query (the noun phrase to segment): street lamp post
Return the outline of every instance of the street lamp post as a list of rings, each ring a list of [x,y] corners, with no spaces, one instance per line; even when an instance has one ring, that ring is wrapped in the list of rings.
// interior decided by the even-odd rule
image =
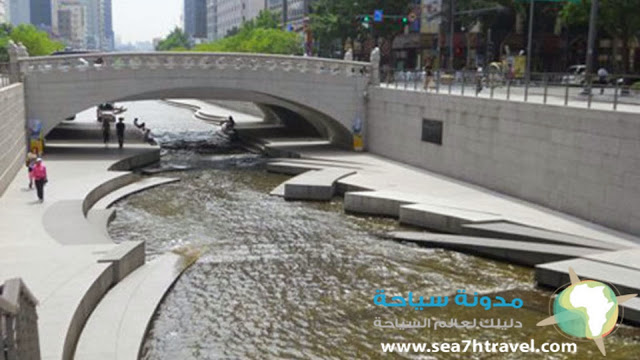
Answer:
[[[528,84],[530,83],[531,75],[532,50],[533,29],[534,15],[534,4],[535,0],[530,0],[529,15],[528,40],[527,47],[526,75],[525,80],[526,78],[525,89],[525,102],[528,95]]]
[[[586,69],[585,86],[583,90],[583,94],[590,95],[591,91],[591,82],[593,71],[593,60],[594,50],[597,30],[597,26],[598,11],[599,5],[598,0],[592,0],[590,14],[589,26],[588,39],[588,46],[585,65],[586,65]]]
[[[454,36],[455,30],[454,26],[455,22],[455,0],[450,0],[449,17],[450,24],[449,45],[449,58],[448,67],[449,71],[453,72],[454,50],[453,51],[454,41]]]

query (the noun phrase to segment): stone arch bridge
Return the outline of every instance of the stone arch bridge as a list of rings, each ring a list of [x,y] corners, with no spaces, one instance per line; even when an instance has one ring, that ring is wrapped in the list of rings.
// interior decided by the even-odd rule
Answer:
[[[236,100],[254,102],[270,114],[269,118],[282,122],[285,126],[313,131],[337,144],[346,145],[351,141],[350,131],[355,120],[366,116],[366,92],[373,69],[370,63],[304,57],[226,53],[153,52],[149,53],[104,53],[38,57],[21,57],[14,64],[25,87],[27,119],[40,119],[47,133],[67,117],[101,103],[113,101],[128,101],[173,98]]]

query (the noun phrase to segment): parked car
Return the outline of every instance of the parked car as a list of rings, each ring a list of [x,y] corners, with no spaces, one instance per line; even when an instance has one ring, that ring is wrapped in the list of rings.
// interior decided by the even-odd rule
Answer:
[[[585,79],[586,65],[573,65],[567,70],[567,74],[562,77],[561,82],[564,85],[568,85],[581,86],[585,84]]]

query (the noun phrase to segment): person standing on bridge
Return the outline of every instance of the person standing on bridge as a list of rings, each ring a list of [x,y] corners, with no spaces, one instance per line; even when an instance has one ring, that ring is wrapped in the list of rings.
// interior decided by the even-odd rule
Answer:
[[[125,130],[124,118],[120,116],[119,121],[116,125],[116,130],[119,146],[120,149],[124,148],[123,147],[124,142]]]
[[[103,141],[105,145],[105,147],[108,147],[108,144],[110,140],[111,129],[110,125],[110,121],[108,117],[104,116],[102,118],[102,129]]]
[[[46,167],[44,165],[41,158],[37,158],[32,170],[32,175],[35,181],[35,185],[37,190],[37,194],[38,198],[41,203],[44,201],[44,187],[48,180]]]

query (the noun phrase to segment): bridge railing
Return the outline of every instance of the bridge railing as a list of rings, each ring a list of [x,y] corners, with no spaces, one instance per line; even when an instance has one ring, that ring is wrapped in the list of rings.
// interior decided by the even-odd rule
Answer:
[[[0,61],[0,88],[10,85],[10,70],[9,63],[1,63]]]
[[[40,355],[38,329],[36,307],[38,302],[21,279],[10,279],[0,286],[0,360],[40,360]]]
[[[583,75],[560,73],[532,73],[529,81],[498,72],[458,71],[450,72],[444,71],[434,71],[428,74],[424,71],[400,71],[385,69],[380,74],[382,87],[397,89],[453,95],[557,105],[608,110],[620,110],[640,112],[640,75],[618,74],[609,75],[603,79],[594,76],[589,80]]]
[[[328,74],[334,76],[361,77],[369,77],[371,72],[371,64],[362,62],[347,61],[309,57],[238,53],[208,53],[186,52],[150,52],[148,53],[99,53],[58,56],[36,57],[23,58],[19,60],[21,74],[26,75],[37,73],[83,71],[109,71],[125,69],[179,69],[226,70],[267,71],[278,71],[302,73]]]

